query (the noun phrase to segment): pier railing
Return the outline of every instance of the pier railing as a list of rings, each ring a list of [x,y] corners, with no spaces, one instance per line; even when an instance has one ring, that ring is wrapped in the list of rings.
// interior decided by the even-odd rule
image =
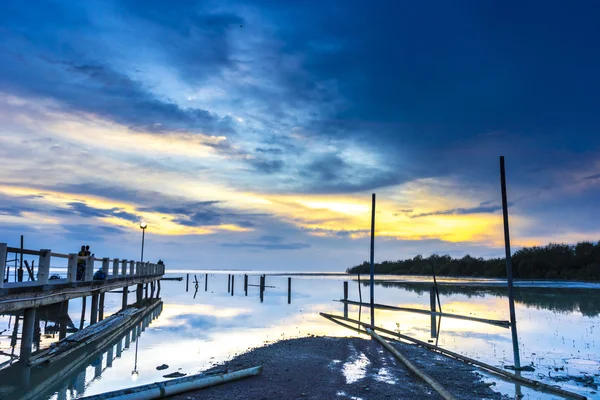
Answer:
[[[106,275],[106,279],[120,279],[128,277],[161,275],[165,274],[165,265],[161,264],[116,258],[99,258],[94,255],[90,256],[80,256],[76,253],[65,254],[53,252],[49,249],[33,250],[9,247],[4,243],[0,243],[0,289],[10,287],[43,285],[82,281],[92,281],[96,271],[101,270]],[[31,270],[34,280],[27,282],[5,282],[7,253],[38,256],[37,275]],[[51,262],[54,258],[66,260],[66,267],[52,266],[52,271],[59,270],[65,273],[66,277],[55,279],[51,276]],[[81,259],[85,262],[85,271],[83,276],[77,280],[78,264]],[[23,276],[21,271],[19,276]]]

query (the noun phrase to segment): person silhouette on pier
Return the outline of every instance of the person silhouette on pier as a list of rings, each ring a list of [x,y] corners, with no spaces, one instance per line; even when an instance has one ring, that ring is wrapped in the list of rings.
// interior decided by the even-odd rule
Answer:
[[[83,280],[84,276],[85,276],[86,260],[84,259],[78,259],[77,264],[77,271],[76,280],[79,281]],[[82,244],[80,252],[78,253],[78,257],[86,257],[86,247]]]

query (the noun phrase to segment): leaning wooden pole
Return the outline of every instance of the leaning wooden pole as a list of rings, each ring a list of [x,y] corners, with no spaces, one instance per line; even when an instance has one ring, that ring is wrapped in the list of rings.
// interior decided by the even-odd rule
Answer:
[[[586,400],[587,397],[550,385],[518,375],[508,372],[504,370],[471,358],[409,336],[378,327],[370,327],[374,330],[383,333],[392,337],[386,339],[391,340],[402,339],[419,345],[431,351],[445,355],[466,363],[481,367],[504,378],[514,381],[522,383],[532,388],[545,392],[552,393],[568,398],[578,400]],[[323,317],[332,322],[361,334],[366,334],[366,332],[349,324],[358,324],[359,327],[367,328],[369,325],[354,319],[347,318],[337,315],[325,313],[318,313]]]
[[[376,195],[374,192],[372,195],[372,202],[371,225],[371,233],[370,256],[370,303],[371,305],[370,310],[370,314],[371,326],[375,326],[375,318],[374,297],[374,251],[375,229],[375,213],[376,199]]]
[[[518,344],[517,326],[515,313],[513,283],[513,275],[511,257],[509,227],[508,212],[507,195],[505,173],[505,167],[504,156],[500,156],[500,164],[501,186],[503,217],[504,229],[505,251],[508,293],[511,334],[512,338],[514,362],[514,366],[517,371],[521,366]]]
[[[379,342],[387,349],[412,372],[427,383],[446,400],[458,400],[449,392],[438,382],[422,371],[396,349],[380,336],[371,329],[369,328],[365,328],[366,332],[373,338]]]

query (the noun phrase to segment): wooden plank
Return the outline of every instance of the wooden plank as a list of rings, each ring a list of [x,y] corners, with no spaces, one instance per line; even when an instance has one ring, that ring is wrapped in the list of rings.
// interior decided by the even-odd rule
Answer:
[[[586,400],[586,397],[572,392],[567,391],[555,386],[550,385],[514,374],[493,366],[471,358],[411,337],[379,327],[373,327],[360,321],[336,315],[325,313],[320,313],[321,316],[337,324],[362,334],[368,334],[365,330],[361,330],[342,321],[352,323],[358,326],[367,327],[371,328],[375,331],[383,332],[393,338],[385,337],[386,340],[395,340],[402,339],[414,343],[432,351],[437,352],[456,359],[466,363],[478,366],[509,380],[517,381],[535,389],[545,392],[553,393],[568,398],[579,400]]]

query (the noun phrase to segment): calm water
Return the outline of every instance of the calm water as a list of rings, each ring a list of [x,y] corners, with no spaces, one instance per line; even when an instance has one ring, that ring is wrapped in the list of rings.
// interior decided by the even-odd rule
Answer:
[[[349,280],[349,299],[358,300],[358,283],[347,276],[292,276],[292,302],[287,304],[287,276],[267,276],[264,300],[260,302],[258,286],[250,286],[246,297],[243,290],[243,272],[235,272],[235,289],[233,297],[227,290],[227,273],[209,272],[208,291],[204,292],[204,272],[195,271],[200,283],[196,293],[193,273],[187,293],[185,281],[163,281],[161,294],[162,304],[158,304],[147,320],[148,326],[133,337],[129,333],[100,352],[69,361],[59,376],[52,376],[53,370],[39,368],[31,371],[31,382],[42,392],[34,398],[45,399],[70,399],[162,380],[165,374],[175,372],[193,374],[248,350],[277,340],[312,335],[351,336],[355,334],[318,316],[319,311],[342,314],[343,304],[332,301],[343,296],[343,280]],[[574,286],[570,289],[518,287],[516,305],[522,365],[533,365],[536,371],[523,374],[600,400],[594,388],[584,386],[583,381],[593,379],[600,384],[600,349],[598,341],[600,326],[600,290]],[[443,318],[440,324],[439,346],[497,366],[512,365],[512,348],[510,330],[476,322]],[[440,295],[444,312],[508,321],[508,308],[505,289],[499,287],[441,286]],[[0,324],[0,398],[20,398],[11,388],[16,378],[24,373],[15,359],[11,365],[10,354],[18,355],[20,331],[13,337],[15,316],[1,316]],[[402,306],[429,309],[429,283],[416,283],[423,278],[405,282],[379,282],[375,290],[376,302]],[[426,315],[377,310],[376,325],[427,341],[431,339],[431,318]],[[494,389],[512,396],[520,390],[526,399],[555,398],[487,376],[486,381],[495,383]],[[39,346],[43,349],[59,338],[52,330],[52,317],[40,314]],[[107,293],[105,305],[105,317],[119,310],[121,303],[121,293]],[[82,301],[78,299],[69,303],[69,316],[76,328],[80,326]],[[350,307],[349,318],[358,318],[358,307]],[[363,301],[368,301],[369,286],[362,286]],[[259,276],[251,275],[249,284],[258,285]],[[156,367],[162,364],[170,365],[168,369],[159,372]],[[362,319],[368,318],[369,310],[362,309]],[[129,301],[134,303],[135,293],[129,293]],[[185,273],[167,275],[185,277]]]

